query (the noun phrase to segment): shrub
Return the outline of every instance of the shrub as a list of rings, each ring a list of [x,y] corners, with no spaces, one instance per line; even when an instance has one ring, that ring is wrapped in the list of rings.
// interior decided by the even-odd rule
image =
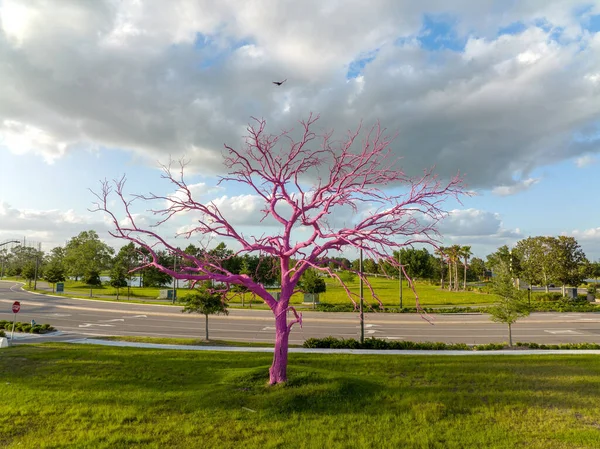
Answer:
[[[6,335],[3,329],[0,329],[0,338],[6,337]]]
[[[441,342],[416,342],[399,340],[395,341],[391,341],[373,338],[365,339],[363,344],[354,339],[341,339],[330,336],[323,338],[309,338],[304,342],[303,347],[308,348],[354,349],[397,350],[467,350],[480,351],[501,350],[509,348],[507,343],[493,343],[469,346],[464,343],[449,344]],[[600,344],[596,343],[580,343],[558,344],[544,345],[546,344],[516,342],[516,346],[524,348],[545,350],[552,349],[568,350],[575,349],[600,349]]]
[[[531,301],[531,311],[538,311],[545,312],[543,311],[564,312],[589,312],[600,311],[600,308],[596,305],[588,302],[582,298],[571,300],[561,298],[561,300],[553,302],[545,302]]]
[[[476,308],[470,307],[453,307],[437,308],[425,307],[421,309],[427,313],[443,313],[447,314],[458,313],[480,313],[485,312],[485,307],[480,307]],[[363,309],[365,313],[373,312],[396,313],[416,313],[420,312],[414,307],[405,307],[399,310],[398,307],[388,307],[380,308],[379,304],[372,304],[374,305],[365,304]],[[353,303],[335,305],[326,303],[321,303],[317,305],[316,310],[324,312],[354,312],[358,310],[354,308]]]
[[[563,299],[562,295],[559,293],[548,292],[550,293],[534,293],[532,296],[532,300],[539,301],[545,301],[543,302],[552,301],[559,301]]]

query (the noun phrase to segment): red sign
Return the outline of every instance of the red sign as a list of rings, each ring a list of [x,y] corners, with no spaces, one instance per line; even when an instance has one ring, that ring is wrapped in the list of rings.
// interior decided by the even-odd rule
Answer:
[[[20,311],[20,303],[19,301],[15,301],[12,306],[12,312],[16,314],[17,313]]]

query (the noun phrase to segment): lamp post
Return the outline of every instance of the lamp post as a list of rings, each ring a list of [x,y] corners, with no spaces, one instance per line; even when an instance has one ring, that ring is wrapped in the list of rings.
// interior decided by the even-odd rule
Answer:
[[[364,343],[364,322],[363,299],[363,252],[361,247],[360,252],[359,266],[360,280],[360,287],[359,291],[360,295],[360,307],[359,311],[360,321],[360,340],[361,344]]]
[[[177,278],[173,277],[173,287],[172,304],[174,304],[176,299],[176,279]],[[176,268],[177,254],[175,253],[172,255],[174,256],[174,260],[173,271],[176,272]]]
[[[403,308],[403,273],[401,259],[401,250],[398,251],[399,255],[398,261],[399,263],[399,305],[400,307],[399,312],[401,312]]]

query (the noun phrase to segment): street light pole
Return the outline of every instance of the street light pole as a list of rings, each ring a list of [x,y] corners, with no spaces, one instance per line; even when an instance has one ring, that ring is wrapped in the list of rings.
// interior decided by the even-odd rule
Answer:
[[[360,344],[364,343],[364,322],[363,299],[363,293],[364,295],[363,286],[363,252],[361,247],[360,252],[359,266],[360,280],[360,291],[359,289],[360,297],[360,307],[359,311],[360,319]]]
[[[399,255],[399,260],[398,258],[399,266],[399,296],[400,294],[399,299],[400,310],[399,311],[401,312],[403,308],[403,275],[401,258],[401,254],[400,250],[398,251]]]
[[[173,287],[172,304],[174,304],[176,299],[176,279],[177,278],[173,277]],[[175,252],[174,255],[174,270],[172,271],[176,272],[176,266],[177,256]]]

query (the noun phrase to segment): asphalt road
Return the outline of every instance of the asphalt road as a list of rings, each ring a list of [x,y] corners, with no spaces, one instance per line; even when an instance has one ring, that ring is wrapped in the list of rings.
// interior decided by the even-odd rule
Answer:
[[[124,335],[168,337],[189,337],[202,338],[204,334],[204,317],[196,314],[182,314],[179,306],[131,304],[40,295],[22,291],[19,283],[0,281],[0,320],[12,320],[11,304],[16,300],[21,301],[21,310],[17,316],[17,321],[49,323],[69,337]],[[365,318],[365,337],[418,341],[458,342],[472,344],[508,341],[506,325],[491,322],[488,315],[480,314],[432,314],[432,325],[416,314],[400,314],[366,313]],[[600,342],[600,313],[537,313],[520,320],[513,327],[513,341],[544,343]],[[210,316],[209,321],[210,338],[223,340],[257,342],[274,342],[274,325],[272,312],[265,310],[250,310],[230,309],[230,316]],[[333,336],[347,338],[358,338],[360,331],[358,313],[343,313],[303,312],[303,328],[295,324],[290,337],[290,343],[301,344],[306,338]],[[31,340],[41,338],[32,335]]]

